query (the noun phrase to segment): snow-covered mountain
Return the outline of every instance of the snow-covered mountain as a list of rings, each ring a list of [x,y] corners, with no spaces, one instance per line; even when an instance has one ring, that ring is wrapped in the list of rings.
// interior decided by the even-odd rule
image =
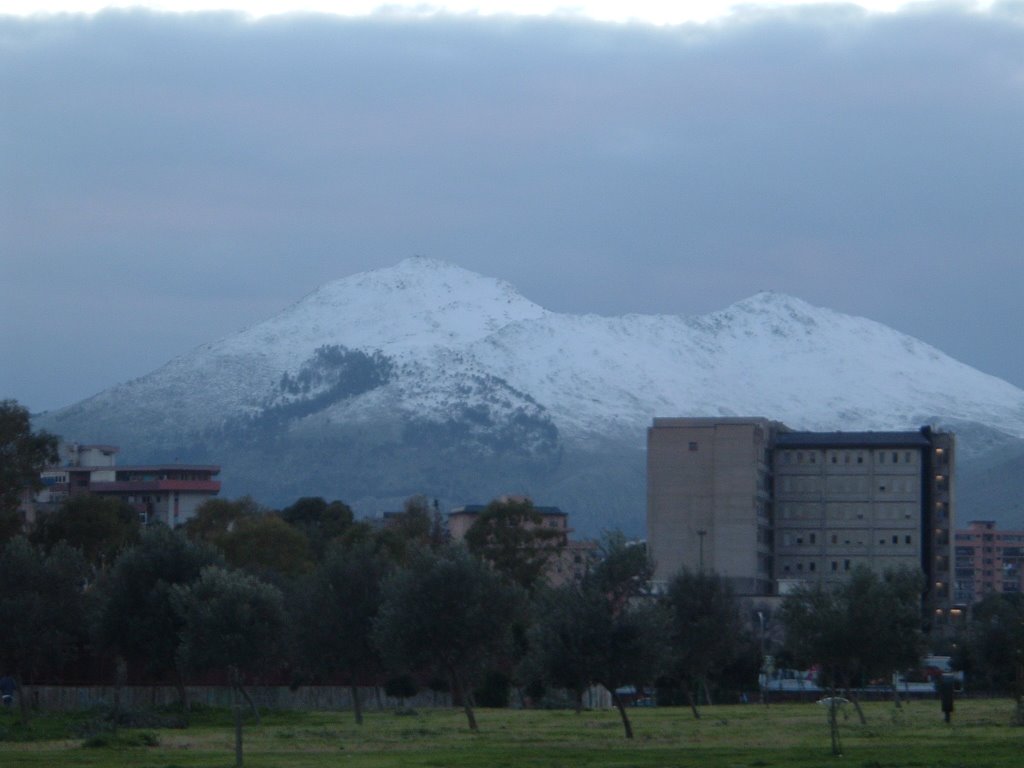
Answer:
[[[643,458],[645,430],[655,415],[763,415],[803,429],[914,429],[928,422],[957,430],[966,455],[1024,440],[1024,391],[957,362],[931,346],[872,321],[840,314],[782,294],[762,293],[707,316],[581,316],[552,313],[521,297],[510,285],[437,260],[415,257],[395,266],[331,282],[271,319],[175,359],[156,371],[38,420],[68,439],[117,443],[132,460],[207,460],[221,463],[228,494],[251,493],[269,503],[287,503],[302,494],[340,497],[369,513],[394,506],[407,496],[421,492],[451,503],[481,502],[503,492],[527,492],[540,503],[562,505],[584,530],[612,524],[639,531],[643,517]]]

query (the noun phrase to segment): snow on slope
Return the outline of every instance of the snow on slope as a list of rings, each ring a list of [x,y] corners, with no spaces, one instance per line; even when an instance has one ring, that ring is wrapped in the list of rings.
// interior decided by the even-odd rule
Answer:
[[[982,422],[1018,437],[1024,437],[1024,392],[1007,383],[965,366],[924,343],[875,322],[813,307],[787,295],[763,292],[719,312],[691,319],[670,316],[576,317],[554,315],[510,326],[473,347],[485,365],[549,409],[563,432],[600,433],[614,423],[646,426],[654,415],[763,415],[806,429],[909,429],[933,420]]]
[[[181,427],[199,428],[238,414],[256,414],[275,396],[282,374],[294,374],[321,346],[338,345],[371,352],[381,350],[417,371],[440,349],[458,348],[518,321],[543,317],[548,312],[519,295],[510,285],[431,258],[411,257],[390,268],[366,272],[328,283],[272,318],[223,339],[202,346],[175,359],[153,373],[110,389],[69,409],[111,409],[145,401],[150,406],[140,409],[152,421],[160,407],[174,407],[173,417]]]
[[[274,354],[276,367],[292,371],[322,345],[338,344],[356,348],[386,350],[388,354],[403,357],[425,348],[461,346],[484,337],[511,323],[546,316],[546,311],[517,294],[512,286],[431,258],[415,257],[400,262],[396,267],[367,272],[327,284],[269,320],[208,347],[210,354]]]
[[[928,345],[872,321],[814,307],[784,294],[760,293],[719,312],[700,317],[629,315],[620,318],[553,314],[522,297],[509,285],[436,260],[417,257],[396,265],[329,283],[268,321],[184,355],[150,375],[111,390],[75,407],[116,408],[139,419],[173,421],[179,429],[207,425],[236,414],[258,414],[275,397],[284,374],[294,375],[324,344],[382,353],[395,362],[395,373],[384,387],[327,407],[319,418],[337,420],[369,417],[381,408],[426,418],[444,418],[466,402],[508,412],[521,409],[548,413],[566,439],[607,436],[638,442],[653,416],[706,415],[761,415],[807,429],[908,429],[932,420],[977,422],[1024,439],[1024,391],[961,364]]]

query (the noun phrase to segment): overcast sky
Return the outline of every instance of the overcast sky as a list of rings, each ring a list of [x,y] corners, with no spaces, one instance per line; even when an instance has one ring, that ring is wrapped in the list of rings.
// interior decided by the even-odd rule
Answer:
[[[271,316],[325,282],[422,253],[509,281],[531,300],[560,312],[704,314],[767,288],[879,321],[924,340],[969,364],[1024,387],[1024,1],[990,6],[924,3],[899,12],[872,13],[848,4],[744,11],[697,24],[608,23],[583,18],[386,14],[352,18],[305,14],[254,19],[233,13],[164,14],[109,10],[96,15],[0,16],[0,397],[15,397],[35,411],[67,405],[127,379],[144,375],[179,354]]]

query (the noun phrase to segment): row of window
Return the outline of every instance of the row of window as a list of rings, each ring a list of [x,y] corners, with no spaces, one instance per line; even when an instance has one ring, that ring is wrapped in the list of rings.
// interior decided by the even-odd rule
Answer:
[[[1021,565],[1020,561],[1001,562],[997,564],[992,558],[984,558],[980,566],[986,575],[991,575],[991,569],[997,567],[1001,568],[1005,574],[1013,575],[1019,573],[1021,569]],[[958,556],[956,561],[958,567],[962,569],[965,573],[973,573],[977,570],[974,562],[970,560],[966,560]]]
[[[893,503],[881,504],[859,503],[825,503],[823,515],[821,503],[787,503],[778,505],[778,513],[781,519],[814,520],[845,521],[863,520],[886,521],[911,521],[917,518],[918,506],[911,503]]]
[[[783,464],[817,464],[822,459],[831,464],[863,464],[874,455],[875,464],[918,464],[918,454],[914,451],[879,450],[873,452],[869,451],[845,451],[829,450],[825,451],[803,450],[784,450],[777,454]],[[695,444],[691,442],[691,450],[696,450]]]
[[[836,573],[841,571],[846,572],[850,571],[852,567],[852,561],[848,558],[841,561],[835,560],[830,561],[830,571]],[[783,564],[783,573],[801,573],[805,572],[805,562],[799,562],[792,564]],[[806,563],[806,572],[817,573],[817,562],[812,560]]]
[[[147,495],[137,496],[133,494],[126,497],[126,501],[129,503],[160,503],[163,499],[161,495],[151,496]],[[176,493],[174,497],[178,497]]]
[[[981,535],[968,533],[957,532],[956,537],[958,541],[980,541],[991,542],[994,540],[1004,542],[1024,542],[1024,535],[1006,534],[1000,534],[993,539],[993,534],[985,534],[983,540]]]
[[[988,555],[997,555],[1004,559],[1011,559],[1024,557],[1024,553],[1020,547],[999,547],[999,548],[988,546],[981,548],[974,546],[957,546],[957,554],[966,557],[975,557],[979,551],[983,554]],[[961,538],[957,535],[957,542]]]
[[[830,495],[851,494],[861,495],[902,494],[917,495],[920,488],[920,480],[915,476],[874,476],[862,475],[840,476],[792,476],[784,475],[776,478],[776,488],[783,494],[789,493],[800,494],[821,492],[823,479],[826,493]]]
[[[805,532],[803,533],[782,533],[782,546],[813,546],[818,544],[818,532]],[[864,546],[864,539],[862,533],[859,539],[856,533],[852,534],[844,532],[842,536],[838,533],[829,534],[828,542],[832,545],[855,546]],[[877,539],[879,546],[888,544],[897,545],[901,543],[905,545],[913,545],[914,539],[912,534],[899,533],[901,534],[886,534],[881,536]]]

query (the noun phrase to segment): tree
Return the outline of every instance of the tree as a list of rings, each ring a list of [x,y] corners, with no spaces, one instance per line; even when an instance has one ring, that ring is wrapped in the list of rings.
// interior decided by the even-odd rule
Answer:
[[[565,530],[544,527],[544,518],[529,499],[495,499],[482,511],[465,535],[465,542],[470,551],[492,564],[497,570],[525,589],[532,591],[544,575],[549,563],[566,546],[566,534]]]
[[[638,688],[654,679],[662,667],[666,651],[664,640],[667,634],[664,612],[646,595],[647,585],[653,572],[644,547],[627,541],[620,531],[606,535],[601,547],[601,559],[583,580],[582,590],[593,614],[591,626],[597,630],[596,640],[600,642],[599,648],[603,651],[595,680],[609,690],[622,720],[626,738],[633,738],[633,730],[618,690],[630,684]]]
[[[184,524],[184,530],[190,539],[204,541],[217,545],[223,536],[233,530],[240,520],[264,514],[268,511],[249,496],[243,496],[236,500],[217,498],[208,499],[199,505],[194,516]]]
[[[240,516],[228,530],[215,538],[215,542],[224,553],[226,561],[233,567],[245,569],[258,576],[272,581],[280,576],[293,577],[309,571],[313,566],[313,559],[308,540],[302,532],[290,526],[275,513]]]
[[[50,551],[61,541],[81,551],[86,561],[96,573],[102,572],[114,561],[120,552],[138,541],[141,529],[137,512],[122,499],[84,494],[78,494],[64,500],[56,510],[40,517],[29,536],[32,541]]]
[[[226,672],[234,693],[236,766],[243,766],[242,697],[255,709],[243,686],[249,677],[265,670],[279,659],[282,650],[285,613],[282,593],[277,588],[262,582],[250,575],[212,566],[204,569],[195,584],[175,586],[173,601],[182,621],[180,656],[183,666],[196,671],[217,671]]]
[[[968,632],[966,653],[969,661],[969,671],[992,690],[1006,691],[1012,694],[1016,702],[1014,719],[1017,725],[1024,725],[1024,593],[990,594],[973,607]]]
[[[582,710],[584,693],[598,679],[606,645],[604,629],[608,621],[606,608],[601,595],[583,589],[581,585],[570,583],[539,593],[535,600],[536,615],[529,632],[528,653],[523,663],[524,677],[572,692],[577,714]]]
[[[280,515],[285,522],[299,530],[306,536],[314,553],[318,559],[323,557],[330,543],[344,534],[353,523],[355,517],[350,507],[344,503],[336,500],[329,503],[321,497],[302,497],[288,507],[281,510]]]
[[[426,497],[418,495],[405,500],[402,513],[388,517],[386,525],[380,531],[353,531],[356,535],[346,535],[346,539],[350,541],[371,536],[377,541],[376,546],[387,553],[395,563],[406,563],[417,552],[423,549],[439,550],[448,543],[447,533],[436,504],[432,512]],[[356,523],[354,529],[361,524]]]
[[[907,569],[886,570],[880,577],[867,569],[861,568],[855,570],[844,586],[849,613],[849,625],[858,654],[856,658],[856,673],[863,682],[879,678],[892,681],[895,672],[916,666],[925,650],[925,638],[922,629],[921,597],[924,586],[924,575],[917,570]],[[893,685],[894,701],[899,707],[898,690]],[[860,715],[859,702],[855,699]]]
[[[620,531],[613,531],[606,534],[600,546],[598,563],[588,573],[586,583],[605,595],[614,609],[621,609],[628,601],[646,594],[648,584],[653,572],[653,568],[647,556],[646,548],[642,545],[628,541]]]
[[[14,400],[0,400],[0,543],[8,541],[21,531],[22,524],[18,511],[24,491],[36,491],[42,487],[40,476],[41,470],[58,462],[58,438],[44,431],[32,432],[29,411]]]
[[[877,674],[893,672],[917,662],[922,646],[920,594],[920,575],[915,572],[888,572],[881,577],[864,567],[859,567],[844,581],[831,585],[815,583],[800,587],[783,600],[781,616],[786,629],[786,648],[798,664],[821,666],[824,681],[834,703],[839,689],[849,691],[852,684]],[[830,727],[834,754],[840,753],[835,707],[830,707]],[[852,696],[862,723],[866,720],[856,699]]]
[[[593,683],[601,684],[609,691],[622,721],[626,738],[633,738],[633,729],[619,690],[630,685],[640,688],[655,678],[663,665],[667,649],[664,638],[669,634],[665,611],[645,594],[650,567],[643,547],[630,544],[618,533],[607,536],[602,548],[603,558],[584,578],[580,584],[569,584],[552,591],[543,599],[541,615],[531,635],[531,666],[541,671],[547,681],[574,691],[579,709],[583,691]]]
[[[350,683],[355,721],[362,725],[363,719],[358,683],[360,674],[377,672],[381,666],[379,654],[372,640],[373,625],[380,605],[382,584],[393,567],[381,552],[376,551],[369,540],[344,548],[336,543],[328,551],[323,561],[303,584],[295,602],[293,626],[299,628],[296,639],[303,666],[320,675],[330,675],[340,670],[346,674]]]
[[[470,696],[473,681],[490,660],[500,656],[508,648],[511,623],[525,602],[520,589],[506,583],[494,570],[461,547],[450,547],[437,552],[421,551],[413,556],[408,566],[397,571],[385,584],[382,603],[374,627],[373,638],[386,663],[396,672],[419,671],[429,668],[448,676],[454,695],[462,702],[470,730],[478,730]]]
[[[184,680],[178,655],[179,635],[183,628],[183,617],[175,611],[175,589],[193,584],[206,566],[223,564],[223,556],[209,545],[191,542],[179,531],[173,531],[163,526],[155,526],[144,531],[138,544],[121,555],[101,585],[96,631],[98,645],[143,666],[149,675],[160,677],[173,673],[183,711],[187,706]]]
[[[702,685],[707,696],[709,678],[724,671],[737,657],[742,641],[744,630],[739,605],[731,588],[721,577],[711,573],[696,573],[683,568],[669,583],[664,600],[671,625],[671,670],[673,675],[682,682],[695,718],[700,717],[694,697],[694,688]]]
[[[22,723],[28,723],[28,688],[40,675],[58,671],[69,661],[75,658],[84,639],[85,613],[83,598],[80,587],[86,568],[80,553],[63,544],[54,547],[48,555],[32,545],[23,537],[17,537],[6,544],[0,551],[0,662],[18,679],[21,689],[20,702]]]
[[[314,559],[308,538],[298,527],[291,526],[276,513],[262,506],[247,495],[234,500],[208,499],[197,508],[195,516],[185,523],[184,529],[189,539],[211,543],[223,552],[227,563],[232,567],[243,568],[259,577],[274,581],[307,572],[312,568]]]
[[[850,672],[849,663],[850,654],[846,608],[837,590],[828,588],[819,582],[803,585],[785,597],[781,610],[781,616],[786,629],[786,649],[797,663],[807,666],[818,664],[822,668],[823,680],[829,690],[828,718],[833,756],[841,754],[837,715],[838,705],[837,688],[848,684]]]

